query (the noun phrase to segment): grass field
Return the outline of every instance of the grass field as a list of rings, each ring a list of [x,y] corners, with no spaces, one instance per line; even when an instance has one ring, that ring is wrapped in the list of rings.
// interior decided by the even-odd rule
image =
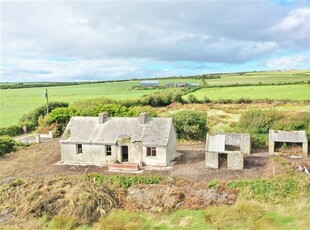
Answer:
[[[255,99],[272,99],[279,100],[283,99],[298,100],[310,100],[310,85],[308,84],[306,85],[292,85],[270,86],[246,86],[238,87],[208,88],[204,88],[197,91],[191,94],[195,95],[198,99],[203,99],[205,96],[212,100],[225,99],[238,99],[242,98]],[[187,98],[188,94],[184,97]]]
[[[146,90],[140,89],[132,89],[133,86],[139,86],[139,80],[132,81],[75,85],[69,86],[62,86],[48,87],[50,101],[58,101],[71,102],[86,99],[99,97],[103,96],[115,99],[133,99],[165,89],[150,89]],[[305,85],[290,85],[286,86],[271,86],[249,87],[219,88],[204,89],[194,92],[196,96],[201,99],[206,95],[211,99],[235,99],[243,97],[258,99],[270,98],[271,99],[281,99],[304,100],[310,99],[310,87]],[[0,90],[0,128],[17,124],[22,115],[32,110],[32,109],[45,103],[45,99],[43,95],[45,88],[33,88],[11,89]],[[232,74],[217,74],[222,78],[206,80],[207,84],[211,85],[245,84],[272,83],[287,82],[306,81],[310,81],[310,74],[309,70],[299,70],[297,71],[291,71],[281,72],[277,71],[263,72],[253,72],[242,74],[238,73]],[[186,78],[178,79],[161,79],[159,84],[163,86],[168,83],[183,82],[200,83],[200,79],[195,78]]]
[[[131,81],[129,82],[105,83],[68,86],[50,87],[48,88],[49,96],[49,101],[56,101],[71,102],[91,98],[101,97],[101,96],[118,99],[132,99],[141,97],[143,95],[153,93],[163,89],[137,90],[131,90],[130,88],[135,85],[138,85],[138,82]],[[24,114],[45,103],[45,99],[43,95],[45,88],[27,88],[23,89],[14,89],[0,90],[0,127],[4,127],[16,124],[22,116]]]
[[[265,84],[284,82],[292,82],[305,81],[305,82],[310,80],[310,71],[308,70],[296,70],[294,71],[286,71],[282,72],[280,71],[258,72],[251,72],[243,74],[238,73],[234,74],[227,74],[223,75],[219,74],[220,75],[217,75],[222,77],[218,79],[213,79],[207,80],[208,85],[212,86],[213,85],[220,85],[243,84],[252,84],[267,83]]]

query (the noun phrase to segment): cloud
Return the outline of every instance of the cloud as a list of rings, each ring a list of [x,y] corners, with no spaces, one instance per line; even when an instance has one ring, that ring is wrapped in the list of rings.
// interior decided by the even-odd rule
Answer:
[[[272,69],[282,70],[289,69],[294,69],[303,68],[306,66],[310,67],[310,56],[285,56],[283,57],[275,58],[267,61],[267,66]]]
[[[186,69],[180,70],[170,68],[184,62],[189,62],[189,69],[203,70],[205,66],[212,64],[220,64],[224,68],[228,65],[243,65],[250,62],[264,61],[275,55],[310,49],[310,41],[308,37],[310,30],[309,18],[310,10],[309,2],[299,1],[280,4],[275,1],[264,0],[258,1],[172,1],[76,1],[29,1],[1,2],[1,50],[2,66],[6,70],[1,70],[2,78],[9,79],[33,79],[53,79],[60,80],[103,78],[108,79],[127,78],[133,74],[137,75],[178,74],[186,73]],[[164,63],[161,69],[150,67],[159,63]],[[143,67],[145,63],[149,63],[148,67]],[[160,71],[168,68],[170,71]]]
[[[66,62],[37,59],[13,59],[6,62],[12,68],[3,68],[4,72],[2,81],[11,81],[12,77],[17,81],[64,81],[87,80],[114,80],[124,76],[132,76],[139,71],[138,66],[123,60],[110,60],[102,59],[82,60],[64,61]]]

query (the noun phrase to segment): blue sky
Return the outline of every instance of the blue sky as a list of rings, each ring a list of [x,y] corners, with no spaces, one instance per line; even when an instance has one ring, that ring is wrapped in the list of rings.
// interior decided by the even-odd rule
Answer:
[[[0,1],[1,13],[0,67],[1,81],[66,81],[105,80],[190,75],[207,73],[294,69],[310,69],[310,0],[295,1],[291,0],[207,1],[148,1],[47,1],[23,1]]]

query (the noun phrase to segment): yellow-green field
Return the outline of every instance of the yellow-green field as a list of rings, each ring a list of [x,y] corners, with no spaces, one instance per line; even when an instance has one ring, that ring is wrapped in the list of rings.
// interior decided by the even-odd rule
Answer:
[[[195,95],[200,100],[206,97],[212,100],[227,99],[238,99],[242,98],[255,99],[263,99],[286,100],[284,99],[293,100],[298,100],[296,101],[305,100],[310,100],[310,84],[305,84],[301,85],[291,85],[269,86],[252,86],[232,87],[228,87],[204,88],[197,91],[191,94]],[[188,94],[184,97],[187,98]]]
[[[114,99],[136,99],[144,95],[152,93],[166,89],[132,89],[133,86],[139,86],[139,80],[134,81],[116,82],[105,83],[85,84],[67,86],[62,86],[48,87],[50,101],[56,101],[71,102],[91,98],[102,97],[102,96]],[[310,90],[309,85],[288,85],[286,86],[260,86],[242,87],[220,88],[208,88],[202,89],[194,93],[200,100],[206,96],[211,99],[237,99],[243,97],[255,99],[263,99],[267,98],[272,99],[310,100]],[[43,94],[46,88],[40,87],[36,88],[8,89],[0,90],[0,127],[5,127],[17,124],[22,115],[29,112],[34,108],[46,103]],[[279,71],[263,72],[254,72],[242,74],[238,73],[230,74],[216,74],[216,76],[220,76],[221,78],[205,80],[209,86],[215,85],[244,84],[256,84],[260,83],[267,84],[272,83],[310,81],[310,74],[309,70],[299,70],[297,71],[289,71],[283,72]],[[198,78],[175,78],[173,79],[164,79],[160,80],[160,85],[163,86],[168,83],[184,82],[199,83],[202,81]]]

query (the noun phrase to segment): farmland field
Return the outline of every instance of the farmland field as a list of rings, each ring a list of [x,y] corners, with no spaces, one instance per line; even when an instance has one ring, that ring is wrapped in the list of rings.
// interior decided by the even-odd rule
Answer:
[[[212,100],[225,99],[238,99],[242,98],[255,99],[270,99],[279,100],[283,99],[298,100],[310,100],[310,85],[308,84],[306,85],[292,85],[270,86],[244,86],[240,87],[206,88],[201,89],[191,94],[195,95],[198,99],[202,99],[206,97]],[[188,96],[186,94],[185,98]]]
[[[105,83],[83,84],[67,86],[60,86],[48,87],[49,93],[49,101],[58,101],[71,102],[86,99],[99,97],[103,96],[115,99],[135,99],[147,94],[149,94],[166,89],[150,89],[146,90],[140,89],[132,89],[133,86],[139,86],[139,80],[134,81],[114,82]],[[310,100],[310,87],[306,85],[288,85],[286,86],[267,86],[223,88],[204,88],[194,93],[198,98],[202,99],[205,95],[211,99],[235,99],[243,97],[257,99],[265,99],[263,98],[276,99]],[[43,96],[45,89],[40,87],[35,88],[7,89],[0,90],[0,128],[17,124],[22,115],[32,110],[32,109],[45,103],[45,99]],[[235,73],[229,74],[214,74],[222,78],[205,80],[209,86],[215,85],[244,84],[291,82],[310,81],[310,75],[309,70],[297,70],[295,71],[289,71],[281,72],[277,71],[263,72]],[[160,80],[160,85],[162,86],[168,83],[182,82],[201,83],[199,78],[169,78]]]
[[[283,82],[294,82],[305,81],[305,82],[310,80],[310,74],[309,70],[297,70],[295,71],[287,71],[283,72],[279,71],[259,72],[251,72],[243,74],[236,73],[232,74],[219,74],[217,75],[222,77],[220,78],[207,80],[208,85],[212,86],[213,85],[220,85],[243,84],[256,84],[263,83],[267,84]]]
[[[81,85],[52,87],[48,87],[49,101],[56,101],[71,102],[91,98],[101,97],[101,96],[118,99],[132,99],[141,97],[143,95],[153,93],[161,89],[139,90],[131,90],[130,88],[135,85],[138,85],[138,82],[131,81],[129,82],[105,83]],[[26,88],[22,89],[14,89],[0,90],[0,108],[1,112],[0,117],[0,127],[4,127],[16,124],[22,116],[23,114],[27,113],[34,108],[39,106],[45,103],[45,99],[43,95],[45,88]]]

